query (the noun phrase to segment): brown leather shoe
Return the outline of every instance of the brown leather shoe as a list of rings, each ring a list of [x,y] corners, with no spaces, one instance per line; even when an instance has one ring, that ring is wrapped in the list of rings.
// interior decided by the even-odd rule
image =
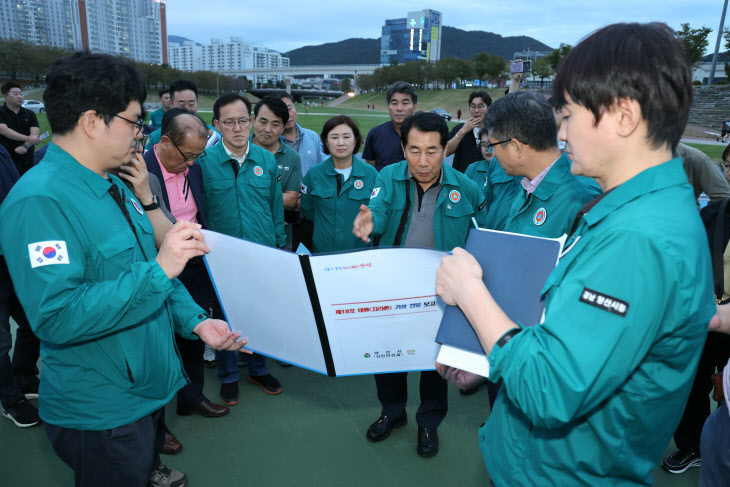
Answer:
[[[223,416],[229,413],[230,409],[226,406],[210,402],[208,399],[204,399],[202,402],[195,406],[186,408],[177,407],[177,415],[185,416],[193,414],[198,414],[204,417],[214,418]]]
[[[178,440],[169,430],[165,432],[164,443],[160,453],[165,454],[174,454],[178,453],[182,450],[183,446],[179,440]]]

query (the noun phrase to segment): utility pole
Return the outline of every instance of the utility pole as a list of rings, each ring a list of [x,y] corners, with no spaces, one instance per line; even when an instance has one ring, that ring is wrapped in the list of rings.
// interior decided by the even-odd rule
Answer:
[[[728,0],[725,0],[723,9],[721,17],[720,26],[718,31],[716,44],[712,60],[712,63],[708,81],[708,85],[714,84],[714,78],[719,50],[724,28],[725,15],[727,10]],[[726,77],[728,74],[726,72]]]

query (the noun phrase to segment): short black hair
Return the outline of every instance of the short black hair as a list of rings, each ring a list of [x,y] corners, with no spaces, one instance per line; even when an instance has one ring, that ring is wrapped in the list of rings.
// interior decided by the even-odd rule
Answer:
[[[722,154],[722,163],[724,163],[730,155],[730,143],[724,150]]]
[[[517,91],[504,96],[495,101],[484,117],[485,128],[489,130],[491,137],[500,140],[510,140],[515,139],[536,151],[542,152],[557,147],[557,129],[552,111],[552,108],[544,96],[527,91]]]
[[[667,144],[674,152],[686,126],[693,95],[690,61],[682,41],[670,27],[663,23],[654,22],[646,24],[632,23],[613,24],[598,30],[583,40],[570,51],[561,63],[553,84],[553,90],[561,105],[565,105],[568,96],[576,103],[591,111],[598,123],[603,113],[617,101],[623,98],[634,99],[640,104],[642,117],[648,124],[647,137],[655,149]]]
[[[479,141],[481,141],[481,138],[486,135],[488,136],[489,134],[489,130],[486,126],[482,128],[479,131],[477,139]]]
[[[289,118],[288,108],[284,102],[276,98],[268,96],[261,100],[255,105],[254,110],[254,115],[257,116],[261,107],[265,105],[273,112],[275,116],[281,119],[284,125],[288,122]]]
[[[0,88],[0,93],[2,93],[2,95],[6,95],[11,89],[16,88],[21,89],[22,91],[22,87],[18,84],[14,82],[11,81],[4,84]]]
[[[173,107],[163,115],[161,130],[161,136],[167,136],[174,144],[179,146],[184,143],[185,136],[193,129],[197,128],[199,137],[207,138],[207,124],[197,115],[185,109]],[[189,115],[195,118],[199,123],[193,122],[193,126],[183,122],[182,115]]]
[[[358,153],[363,141],[362,135],[356,122],[351,118],[345,115],[339,115],[329,119],[324,125],[320,136],[322,143],[324,153],[328,155],[331,154],[327,146],[327,139],[329,132],[338,126],[344,124],[350,127],[352,130],[355,140],[354,154]]]
[[[159,98],[161,98],[166,94],[170,93],[170,90],[168,89],[163,89],[159,91]]]
[[[492,104],[493,102],[491,96],[487,93],[483,91],[474,91],[470,93],[468,100],[468,101],[470,105],[474,98],[481,98],[487,106],[489,108]]]
[[[80,117],[85,111],[93,110],[103,119],[106,125],[110,124],[114,115],[126,110],[132,101],[137,101],[142,107],[146,96],[146,87],[141,74],[123,60],[107,54],[94,54],[87,52],[78,52],[54,61],[46,75],[46,87],[43,97],[49,123],[54,134],[63,135],[74,130]]]
[[[440,136],[440,145],[445,148],[447,143],[448,135],[448,127],[446,122],[443,117],[437,114],[429,112],[417,112],[405,119],[401,126],[401,132],[400,136],[403,147],[407,147],[409,133],[412,128],[421,132],[438,132]]]
[[[245,104],[247,113],[250,116],[252,108],[252,105],[249,99],[237,93],[227,93],[218,98],[214,104],[213,111],[213,120],[219,120],[221,108],[236,101],[241,101]]]
[[[292,96],[292,95],[285,91],[278,91],[269,95],[269,96],[283,101],[284,97],[285,98],[289,99],[293,104],[294,100]]]
[[[198,98],[198,92],[197,87],[195,83],[189,80],[185,79],[179,79],[172,82],[170,86],[169,91],[171,99],[175,99],[174,98],[175,93],[180,91],[191,90],[195,93],[196,99]]]
[[[410,84],[406,82],[402,81],[395,81],[389,88],[386,93],[386,99],[387,103],[390,103],[392,96],[397,93],[410,95],[412,103],[416,105],[418,98],[418,94],[414,87]]]

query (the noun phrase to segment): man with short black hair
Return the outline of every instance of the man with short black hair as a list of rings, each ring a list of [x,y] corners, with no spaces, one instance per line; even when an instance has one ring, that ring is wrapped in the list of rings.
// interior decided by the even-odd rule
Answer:
[[[6,148],[21,176],[33,166],[34,146],[40,143],[38,121],[35,113],[28,109],[22,107],[23,97],[21,86],[13,82],[7,82],[0,89],[5,102],[4,106],[0,108],[0,145]]]
[[[159,453],[163,438],[164,405],[187,383],[173,339],[175,332],[191,339],[198,337],[215,348],[238,350],[243,344],[224,321],[209,319],[176,278],[190,259],[209,251],[195,223],[176,222],[157,252],[152,227],[140,203],[110,171],[130,161],[142,136],[145,84],[140,74],[118,57],[86,53],[76,53],[56,61],[47,73],[44,100],[54,137],[45,158],[15,185],[0,209],[0,245],[19,299],[39,340],[44,364],[39,393],[42,399],[40,413],[55,453],[74,470],[77,485],[131,486],[136,485],[181,487],[188,483],[184,474],[160,464]]]
[[[198,160],[203,171],[204,185],[203,202],[210,230],[272,247],[284,248],[286,241],[281,180],[275,157],[271,152],[250,142],[249,136],[252,123],[250,101],[245,97],[232,92],[221,96],[214,104],[213,123],[222,136],[221,142],[207,149],[205,155]],[[235,354],[230,352],[218,352],[217,356],[218,376],[221,383],[220,396],[222,402],[230,407],[240,402],[239,386],[239,372]],[[283,389],[281,383],[269,373],[266,357],[254,353],[248,360],[248,380],[269,394],[279,394]],[[274,135],[269,128],[265,141],[279,141],[279,134]],[[266,123],[279,122],[281,129],[286,122],[270,116]],[[284,115],[289,116],[282,101],[272,100],[279,103]],[[259,108],[259,115],[269,114]]]
[[[284,208],[289,209],[296,208],[299,202],[301,186],[301,159],[298,153],[287,144],[282,143],[281,136],[289,120],[289,108],[282,100],[271,97],[266,97],[258,102],[254,108],[254,132],[251,136],[251,142],[265,149],[275,156],[280,174]],[[289,229],[286,233],[291,236]]]
[[[368,206],[362,205],[354,222],[353,233],[367,243],[374,234],[382,236],[378,245],[434,248],[445,250],[464,245],[473,216],[483,223],[485,200],[478,186],[464,175],[443,164],[448,128],[443,118],[437,114],[419,112],[403,120],[400,137],[406,160],[386,167],[379,174]],[[434,371],[422,371],[420,382],[421,403],[416,414],[418,429],[417,453],[428,458],[438,453],[439,445],[437,429],[448,411],[446,382]],[[375,374],[378,397],[382,406],[381,415],[368,429],[366,437],[369,441],[378,442],[387,438],[393,429],[406,426],[407,373]]]
[[[470,118],[466,121],[456,126],[450,131],[446,148],[446,156],[454,154],[452,167],[463,173],[469,165],[482,159],[478,136],[479,132],[484,126],[484,117],[492,102],[490,95],[483,91],[474,91],[469,94],[468,105],[470,113]]]
[[[198,94],[197,85],[192,81],[185,79],[179,79],[172,82],[169,88],[169,93],[171,101],[171,106],[187,110],[194,114],[197,114],[198,104]],[[145,148],[148,151],[155,145],[160,142],[162,130],[158,129],[150,134],[149,140]],[[214,128],[208,124],[208,137],[214,133]]]
[[[164,115],[172,106],[172,102],[170,94],[170,90],[168,88],[160,90],[159,95],[161,106],[160,108],[152,112],[149,117],[149,127],[154,131],[161,128],[162,124],[162,119]]]
[[[362,155],[363,159],[379,171],[387,166],[404,160],[403,147],[401,143],[401,126],[405,119],[413,114],[417,109],[418,94],[414,87],[408,83],[401,81],[397,81],[390,86],[386,93],[386,99],[391,120],[375,127],[368,132]]]
[[[626,23],[606,26],[585,38],[564,58],[552,86],[565,116],[557,137],[566,141],[572,174],[595,178],[604,193],[582,207],[574,219],[560,260],[543,287],[545,309],[540,323],[515,323],[504,314],[483,282],[480,264],[464,249],[454,249],[437,271],[436,290],[447,304],[460,306],[488,356],[490,380],[504,382],[491,414],[478,433],[490,479],[497,486],[571,485],[652,486],[652,475],[682,415],[715,307],[712,289],[712,270],[706,234],[680,159],[671,157],[687,124],[693,91],[689,59],[681,39],[664,23]],[[459,387],[467,386],[479,377],[451,367],[437,365],[443,376]]]
[[[298,115],[294,101],[291,95],[284,91],[275,93],[271,96],[280,100],[286,104],[289,115],[289,120],[285,125],[281,138],[283,142],[295,150],[299,155],[301,159],[301,172],[303,178],[311,167],[328,158],[324,151],[319,135],[312,130],[301,127],[298,123]]]

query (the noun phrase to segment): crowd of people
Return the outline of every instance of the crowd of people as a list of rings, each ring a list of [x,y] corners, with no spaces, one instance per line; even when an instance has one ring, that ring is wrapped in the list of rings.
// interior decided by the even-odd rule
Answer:
[[[438,430],[448,411],[448,382],[468,396],[487,383],[491,414],[478,435],[492,485],[652,485],[652,473],[673,434],[678,450],[663,461],[664,468],[677,474],[702,463],[701,486],[720,486],[730,478],[730,418],[725,404],[710,415],[708,378],[727,361],[730,347],[721,332],[730,332],[730,305],[715,307],[712,264],[697,198],[704,191],[713,203],[730,199],[730,146],[723,155],[724,176],[704,154],[680,143],[693,97],[688,58],[677,35],[664,24],[613,24],[592,34],[570,51],[556,76],[552,98],[519,89],[519,76],[506,95],[495,101],[483,90],[469,94],[469,119],[450,130],[442,116],[418,111],[418,91],[405,81],[392,84],[384,96],[390,119],[363,136],[356,122],[344,114],[332,117],[318,134],[299,125],[294,100],[285,91],[252,103],[239,93],[225,93],[214,103],[212,127],[198,116],[198,87],[181,79],[159,94],[163,104],[144,124],[145,85],[139,73],[115,57],[80,52],[57,61],[48,72],[44,100],[54,137],[36,167],[26,159],[39,141],[37,120],[21,111],[22,87],[10,82],[1,88],[7,102],[0,116],[0,142],[18,156],[0,148],[0,394],[3,415],[21,427],[42,423],[54,451],[74,472],[77,485],[186,486],[186,475],[161,463],[160,454],[180,452],[183,443],[165,426],[164,407],[175,396],[177,414],[219,418],[240,402],[239,367],[246,362],[249,381],[269,395],[281,394],[284,385],[268,371],[267,357],[242,349],[247,344],[228,328],[201,256],[208,252],[201,228],[289,251],[303,245],[316,253],[353,250],[369,246],[433,248],[448,251],[435,278],[436,291],[447,304],[459,306],[476,332],[491,364],[488,379],[444,365],[420,373],[420,403],[416,412],[418,456],[431,457],[440,452]],[[482,268],[463,248],[474,222],[482,228],[548,238],[567,236],[564,252],[543,290],[546,307],[542,323],[515,323],[501,310],[482,281]],[[378,443],[408,423],[406,372],[373,376],[381,410],[364,437]],[[206,344],[214,349],[221,394],[213,401],[203,395]],[[9,316],[19,325],[12,363]],[[41,397],[40,413],[27,399]],[[40,355],[44,363],[40,381],[36,364]],[[730,366],[723,377],[727,399]]]

